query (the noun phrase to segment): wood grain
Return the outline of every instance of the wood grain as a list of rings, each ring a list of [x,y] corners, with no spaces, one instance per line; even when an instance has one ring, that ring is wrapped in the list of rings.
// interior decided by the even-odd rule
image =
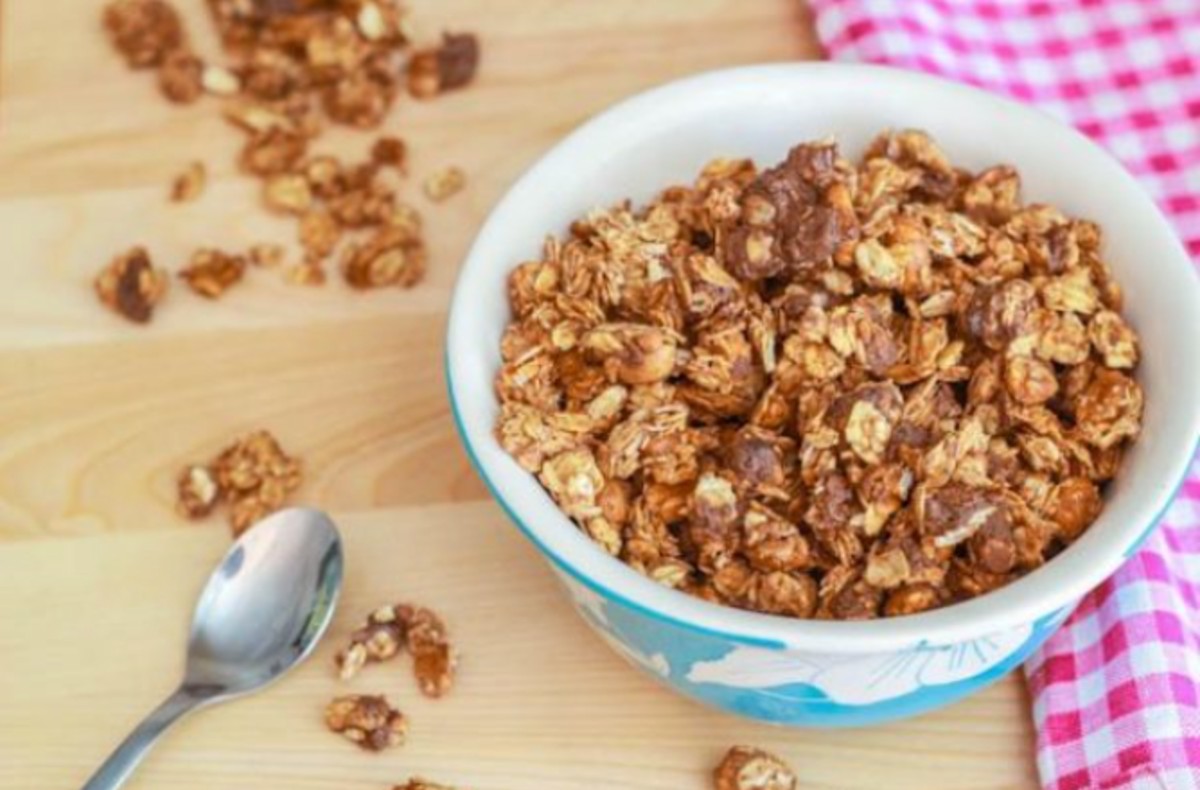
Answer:
[[[415,773],[481,790],[592,790],[599,788],[706,790],[706,773],[728,743],[748,742],[776,750],[796,764],[804,788],[945,789],[1029,787],[1033,781],[1023,749],[1029,732],[1018,684],[1000,684],[944,712],[894,726],[839,732],[795,731],[743,722],[667,693],[618,659],[578,619],[535,553],[488,503],[388,509],[341,518],[347,549],[347,586],[334,628],[312,661],[260,696],[225,704],[186,721],[152,756],[133,788],[184,790],[384,788]],[[185,532],[152,531],[15,544],[0,552],[0,700],[0,788],[76,787],[126,729],[170,689],[180,670],[182,639],[193,598],[227,541],[221,529]],[[335,680],[330,662],[337,645],[367,610],[398,598],[436,604],[464,653],[460,683],[450,697],[433,703],[419,697],[404,661],[370,667],[347,685]],[[350,690],[387,695],[412,718],[410,743],[395,752],[369,756],[324,730],[319,715],[326,699]]]
[[[306,291],[263,271],[215,305],[175,288],[149,328],[129,326],[97,307],[89,279],[113,253],[139,242],[172,269],[201,244],[233,248],[264,240],[290,241],[292,226],[262,211],[254,185],[233,167],[237,138],[210,103],[180,109],[159,99],[151,76],[127,71],[100,35],[97,0],[8,0],[0,9],[0,537],[0,790],[75,787],[171,684],[180,668],[181,642],[195,593],[229,539],[220,523],[185,524],[172,511],[172,481],[181,463],[208,456],[238,431],[269,426],[306,464],[302,501],[332,510],[344,528],[350,559],[348,589],[333,636],[314,661],[267,693],[210,711],[180,726],[133,786],[176,790],[382,788],[418,772],[477,789],[704,788],[707,769],[727,744],[742,740],[774,748],[797,762],[805,788],[1012,788],[1033,786],[1027,700],[1014,677],[945,712],[891,727],[828,733],[765,728],[713,713],[668,694],[622,664],[571,613],[547,570],[488,501],[454,438],[441,380],[442,330],[458,263],[489,207],[528,164],[574,126],[622,96],[679,76],[724,65],[819,56],[809,17],[795,0],[415,0],[426,39],[445,29],[478,31],[484,42],[484,64],[476,86],[433,103],[401,102],[386,125],[414,150],[414,180],[448,162],[468,170],[470,189],[427,214],[433,258],[429,280],[413,291],[355,295],[338,286]],[[366,756],[322,730],[319,711],[327,697],[345,690],[328,671],[335,643],[370,606],[403,596],[443,609],[467,655],[461,685],[452,698],[433,705],[419,698],[402,665],[372,668],[348,688],[389,692],[415,720],[411,743],[393,754]],[[164,200],[170,178],[192,158],[208,164],[210,188],[197,203],[179,207]],[[201,0],[177,1],[202,52],[216,52]],[[370,137],[338,130],[321,147],[348,158],[362,155]]]

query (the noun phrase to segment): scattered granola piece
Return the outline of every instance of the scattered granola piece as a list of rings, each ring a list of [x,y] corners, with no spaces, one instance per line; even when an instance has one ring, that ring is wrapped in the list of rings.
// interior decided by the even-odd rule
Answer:
[[[312,194],[308,182],[303,175],[294,173],[281,173],[270,176],[264,181],[263,192],[264,201],[269,209],[280,213],[301,215],[308,211],[313,202]]]
[[[342,680],[352,679],[366,663],[385,661],[399,654],[405,646],[407,638],[407,622],[411,607],[385,605],[372,612],[363,626],[351,634],[349,645],[334,657]]]
[[[714,790],[797,790],[797,779],[791,767],[781,759],[760,749],[742,746],[733,746],[726,754],[714,772]]]
[[[320,198],[326,200],[334,198],[342,194],[346,186],[342,164],[334,157],[326,155],[311,157],[302,164],[301,169],[307,179],[315,195]]]
[[[417,51],[411,58],[408,67],[408,87],[411,94],[418,98],[430,98],[446,91],[464,86],[472,80],[478,67],[479,49],[477,38],[471,34],[455,34],[445,33],[440,47]]]
[[[423,694],[435,698],[443,696],[452,689],[457,665],[457,654],[451,645],[443,621],[431,610],[406,604],[381,606],[369,615],[366,623],[352,634],[348,645],[335,656],[335,663],[343,681],[352,678],[367,664],[389,660],[407,649],[414,659],[414,675]]]
[[[384,226],[378,230],[365,242],[352,244],[346,248],[341,261],[341,269],[345,281],[354,288],[363,289],[389,286],[412,287],[424,276],[426,251],[420,237],[413,237],[406,229],[393,226]]]
[[[393,207],[392,213],[383,219],[385,224],[398,229],[412,238],[416,239],[421,237],[423,225],[420,213],[412,206],[398,201]]]
[[[407,85],[410,95],[419,99],[425,99],[435,97],[440,91],[440,82],[438,71],[436,50],[425,50],[416,53],[410,58],[407,69]]]
[[[1099,227],[1049,206],[1022,202],[1018,173],[1002,165],[974,174],[954,167],[926,133],[909,130],[881,133],[858,163],[845,159],[830,139],[796,145],[782,163],[759,172],[750,160],[715,160],[690,185],[670,186],[645,207],[624,202],[577,219],[563,238],[549,238],[539,259],[517,265],[507,283],[513,318],[501,341],[496,439],[600,548],[661,584],[737,608],[801,618],[860,619],[914,614],[991,591],[1040,567],[1080,536],[1101,513],[1104,484],[1118,473],[1124,452],[1141,431],[1144,393],[1132,374],[1138,361],[1137,335],[1119,314],[1120,294],[1102,257]]]
[[[276,130],[292,133],[298,133],[295,121],[285,110],[286,108],[248,99],[229,101],[223,107],[223,117],[233,125],[250,134],[264,134],[269,131]]]
[[[467,33],[460,34],[444,33],[442,44],[438,51],[438,65],[439,89],[443,91],[462,87],[472,81],[478,68],[479,58],[479,46],[477,36]]]
[[[191,519],[198,519],[209,515],[218,503],[221,493],[220,488],[211,469],[207,465],[197,464],[190,464],[182,471],[177,482],[177,509],[180,514]]]
[[[296,132],[276,127],[270,127],[262,131],[254,133],[247,139],[239,160],[243,169],[252,174],[260,176],[267,176],[286,172],[298,162],[304,155],[307,145],[305,138]]]
[[[209,299],[216,299],[232,286],[242,279],[246,265],[246,260],[243,256],[227,253],[214,249],[203,248],[196,251],[186,267],[180,271],[179,275],[195,293]]]
[[[284,249],[282,245],[269,243],[260,243],[251,246],[248,252],[248,256],[251,262],[255,265],[264,268],[273,268],[277,266],[282,262],[284,255]]]
[[[407,721],[401,712],[390,705],[384,696],[368,695],[348,695],[338,697],[331,701],[325,711],[325,723],[330,730],[357,744],[364,750],[377,751],[398,746],[404,743],[407,730]]]
[[[439,616],[421,606],[412,610],[406,621],[408,648],[414,658],[414,675],[423,694],[434,699],[443,696],[452,689],[457,665],[457,654],[449,642],[445,627]]]
[[[174,103],[187,104],[196,101],[203,93],[202,77],[204,65],[200,58],[187,50],[179,49],[168,54],[159,67],[158,75],[160,89],[165,97]]]
[[[259,518],[281,507],[286,496],[298,487],[301,479],[299,462],[285,453],[271,433],[261,430],[250,433],[234,442],[219,455],[214,464],[216,475],[232,504],[236,506],[240,502],[250,502],[263,511]],[[236,532],[240,532],[257,518],[245,523],[233,525]]]
[[[285,276],[286,281],[295,285],[310,286],[320,286],[325,284],[327,276],[319,262],[306,260],[302,262],[293,264],[286,269]]]
[[[97,276],[94,282],[94,288],[100,301],[135,323],[147,323],[151,318],[154,309],[166,293],[168,282],[166,272],[153,266],[144,247],[137,246],[114,258]]]
[[[200,518],[209,514],[221,503],[228,504],[230,511],[230,521],[235,537],[261,519],[283,506],[287,497],[300,483],[300,466],[298,461],[286,455],[272,435],[265,431],[257,431],[241,437],[227,447],[210,464],[190,464],[182,470],[177,482],[178,495],[177,510],[187,518]]]
[[[460,191],[466,185],[466,176],[463,170],[456,166],[447,166],[430,175],[423,183],[423,190],[430,199],[439,202],[445,200]]]
[[[186,169],[173,180],[170,197],[173,202],[190,202],[198,198],[203,192],[206,186],[207,174],[204,162],[194,161],[188,165]]]
[[[406,145],[402,139],[392,136],[384,136],[376,140],[371,149],[371,155],[372,161],[380,165],[389,165],[403,171],[406,163]]]
[[[386,135],[375,140],[369,161],[349,167],[326,155],[305,159],[310,144],[322,133],[327,121],[363,128],[378,127],[404,88],[406,57],[413,62],[409,78],[427,68],[436,92],[456,88],[471,82],[479,61],[479,42],[472,34],[445,34],[440,45],[410,56],[412,34],[407,9],[396,0],[356,0],[352,2],[260,2],[256,0],[207,0],[222,42],[236,64],[205,63],[190,48],[178,15],[165,0],[111,0],[103,12],[103,23],[116,48],[137,68],[157,67],[161,90],[171,102],[194,102],[204,93],[227,98],[222,111],[227,120],[247,135],[238,161],[243,171],[263,179],[264,203],[274,211],[298,217],[305,261],[288,269],[285,276],[291,282],[313,285],[325,282],[324,264],[345,232],[368,227],[373,234],[342,256],[342,271],[355,288],[414,284],[422,277],[426,256],[419,217],[409,206],[400,204],[388,179],[377,177],[385,166],[406,175],[406,150],[402,138]],[[425,186],[430,195],[440,200],[463,187],[462,171],[452,167]],[[186,201],[199,193],[195,175],[187,175],[173,190],[174,200]],[[208,296],[219,287],[206,281],[198,290]]]
[[[394,83],[395,77],[388,70],[377,70],[372,72],[354,71],[326,88],[322,96],[323,107],[327,115],[336,122],[365,129],[378,127],[382,122],[393,100],[397,89]]]
[[[157,66],[172,52],[179,48],[184,42],[183,28],[177,13],[171,5],[163,0],[114,0],[105,7],[103,14],[103,23],[115,47],[124,57],[129,66],[136,68],[145,68]]]
[[[311,209],[302,214],[299,226],[299,238],[306,255],[313,259],[323,259],[332,253],[341,237],[342,233],[341,228],[333,217],[328,211],[321,209]]]

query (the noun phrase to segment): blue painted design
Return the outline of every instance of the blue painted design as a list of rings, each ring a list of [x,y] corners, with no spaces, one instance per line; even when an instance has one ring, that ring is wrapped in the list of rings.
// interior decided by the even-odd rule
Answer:
[[[691,634],[685,639],[676,631],[611,601],[601,601],[602,616],[583,603],[578,610],[591,625],[625,647],[624,651],[641,655],[630,659],[647,673],[702,703],[751,718],[796,726],[846,727],[876,724],[923,713],[956,701],[1003,677],[1030,656],[1071,612],[1069,606],[1044,616],[1035,623],[1029,636],[1013,651],[978,674],[956,682],[923,686],[915,691],[863,705],[841,704],[810,682],[746,688],[707,682],[694,682],[688,675],[698,662],[726,659],[738,644],[715,637],[698,638]],[[967,651],[978,647],[967,644],[944,647],[919,646],[897,653],[888,661],[894,673],[901,673],[918,663],[923,655],[939,651]],[[804,653],[791,651],[799,664],[805,661]],[[867,682],[887,683],[890,677],[881,676]],[[664,659],[656,670],[654,657]]]

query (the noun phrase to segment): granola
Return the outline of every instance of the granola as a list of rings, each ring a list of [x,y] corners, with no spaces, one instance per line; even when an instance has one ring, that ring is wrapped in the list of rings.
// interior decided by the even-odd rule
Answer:
[[[436,698],[443,696],[451,690],[454,682],[457,665],[457,655],[450,643],[444,624],[436,614],[426,608],[415,608],[407,621],[407,632],[408,648],[414,658],[413,671],[419,689],[425,696]]]
[[[169,54],[182,46],[184,42],[183,29],[177,13],[171,5],[163,0],[114,0],[103,11],[103,24],[114,46],[132,68],[147,68],[159,65]]]
[[[227,253],[213,249],[201,248],[194,253],[187,266],[180,271],[179,275],[195,293],[209,299],[216,299],[232,286],[242,279],[246,266],[245,256]]]
[[[299,263],[293,264],[286,269],[285,276],[287,282],[294,285],[311,286],[320,286],[326,282],[327,276],[320,263],[308,260]]]
[[[444,622],[430,609],[406,604],[380,606],[370,614],[365,624],[351,634],[349,644],[337,653],[334,660],[343,681],[354,677],[366,664],[387,661],[406,650],[413,656],[413,672],[422,693],[435,698],[443,696],[452,689],[457,665],[457,654],[450,642]]]
[[[207,182],[207,173],[204,163],[199,161],[193,161],[173,180],[170,195],[172,201],[183,203],[194,201],[203,193]]]
[[[416,98],[430,98],[446,91],[462,87],[472,80],[478,67],[479,57],[478,39],[473,34],[452,34],[446,33],[439,47],[424,49],[414,53],[408,64],[408,90]]]
[[[283,270],[288,282],[317,286],[327,281],[325,266],[343,238],[357,236],[341,259],[341,272],[352,288],[410,287],[424,276],[426,255],[419,214],[399,200],[394,179],[407,177],[407,148],[401,138],[385,134],[374,141],[368,162],[347,165],[330,156],[308,154],[328,122],[366,129],[378,128],[407,84],[414,94],[429,96],[466,85],[473,79],[479,63],[479,41],[470,33],[444,34],[439,45],[418,49],[413,44],[408,11],[398,0],[357,0],[353,2],[263,2],[244,0],[208,0],[208,7],[228,57],[227,63],[207,62],[192,51],[179,16],[167,0],[110,0],[102,13],[104,26],[117,49],[134,68],[156,68],[160,89],[170,102],[191,103],[206,95],[223,98],[223,115],[245,135],[239,158],[240,169],[261,180],[265,207],[296,219],[304,260]],[[461,169],[447,168],[424,186],[437,201],[461,189],[465,182]],[[172,201],[192,200],[203,189],[203,172],[191,167],[172,187]],[[206,282],[198,291],[205,296],[216,295]]]
[[[407,720],[401,712],[391,706],[383,695],[347,695],[337,697],[328,704],[325,711],[325,722],[327,727],[368,751],[380,751],[403,744],[407,733]]]
[[[348,680],[355,676],[362,667],[371,662],[382,662],[398,655],[406,645],[408,620],[412,608],[404,605],[395,606],[385,605],[371,612],[365,624],[352,634],[348,645],[337,653],[335,660],[341,679]]]
[[[181,49],[169,53],[160,65],[158,73],[159,87],[164,96],[170,101],[180,104],[188,104],[196,101],[205,92],[202,80],[204,65],[201,59],[189,51]]]
[[[155,307],[166,293],[168,282],[166,272],[154,267],[145,248],[137,246],[114,258],[94,279],[94,290],[102,303],[135,323],[146,323],[150,321]]]
[[[432,200],[439,202],[448,198],[460,191],[466,185],[466,177],[462,169],[456,166],[447,166],[430,175],[423,184],[423,188],[427,196]]]
[[[727,753],[714,771],[714,790],[795,790],[797,786],[797,779],[791,767],[781,759],[761,749],[743,746],[733,746]]]
[[[422,238],[413,236],[405,227],[385,226],[375,232],[367,241],[350,245],[345,251],[341,261],[342,273],[346,282],[354,288],[370,288],[386,286],[410,287],[420,281],[424,273],[426,253]]]
[[[201,464],[190,464],[180,474],[177,481],[177,509],[180,514],[191,519],[203,518],[210,514],[216,506],[221,496],[221,489],[211,468]]]
[[[292,491],[299,487],[301,480],[300,462],[285,453],[275,438],[268,431],[258,430],[240,437],[224,449],[209,464],[191,464],[182,471],[177,482],[178,493],[177,508],[182,515],[191,518],[204,518],[220,504],[228,505],[230,524],[235,537],[269,514],[281,508]]]
[[[798,145],[776,166],[760,171],[749,160],[714,160],[690,186],[672,186],[641,209],[623,203],[576,220],[565,238],[549,238],[539,259],[519,264],[507,283],[513,318],[501,341],[496,434],[502,446],[600,547],[660,583],[726,605],[795,617],[858,619],[912,614],[989,592],[1039,567],[1080,536],[1102,511],[1104,486],[1119,472],[1121,457],[1140,432],[1144,395],[1134,375],[1139,357],[1137,334],[1121,315],[1121,294],[1103,259],[1100,228],[1049,206],[1021,201],[1020,174],[1003,164],[975,173],[953,166],[926,133],[884,132],[852,163],[828,140]]]
[[[371,158],[374,163],[381,165],[389,165],[403,172],[405,167],[407,156],[407,146],[400,138],[392,136],[384,136],[377,139],[371,148]]]

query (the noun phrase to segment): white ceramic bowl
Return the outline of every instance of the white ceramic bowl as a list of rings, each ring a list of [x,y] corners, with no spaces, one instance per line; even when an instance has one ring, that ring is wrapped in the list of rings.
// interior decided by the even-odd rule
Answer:
[[[576,129],[519,179],[488,217],[463,267],[452,302],[447,347],[448,386],[462,440],[481,475],[513,520],[551,562],[581,613],[620,653],[681,692],[739,714],[800,725],[862,724],[918,713],[960,698],[1010,670],[1041,643],[1083,595],[1111,574],[1140,544],[1166,508],[1184,475],[1200,434],[1200,288],[1192,265],[1168,224],[1134,179],[1090,140],[1037,111],[971,88],[900,70],[837,64],[787,64],[730,69],[682,80],[628,99]],[[1127,295],[1127,317],[1142,337],[1143,359],[1138,374],[1146,392],[1144,432],[1110,489],[1103,514],[1080,540],[1043,568],[993,594],[911,617],[861,622],[803,621],[724,608],[660,586],[602,552],[563,515],[534,478],[507,456],[492,435],[498,405],[493,390],[502,332],[509,319],[505,277],[519,262],[537,257],[546,233],[562,234],[572,218],[625,198],[645,202],[668,184],[690,182],[704,163],[717,156],[751,156],[762,166],[777,162],[794,143],[831,135],[854,157],[876,133],[887,127],[927,129],[955,163],[974,169],[1003,161],[1019,168],[1026,200],[1047,202],[1100,223],[1106,234],[1106,256]]]

